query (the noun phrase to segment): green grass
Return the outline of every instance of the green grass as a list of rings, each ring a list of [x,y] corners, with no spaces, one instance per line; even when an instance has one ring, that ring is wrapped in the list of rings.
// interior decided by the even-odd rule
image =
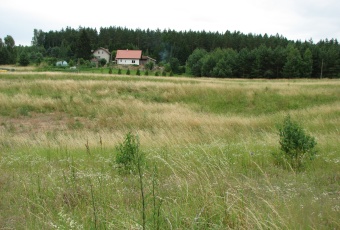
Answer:
[[[138,175],[121,174],[116,163],[117,146],[129,131],[139,135],[141,151],[145,153],[144,181],[146,208],[146,229],[340,229],[340,209],[339,205],[340,177],[339,127],[340,123],[340,82],[336,80],[236,80],[175,78],[61,73],[0,73],[0,211],[0,229],[141,229],[142,223],[141,198]],[[315,160],[302,172],[281,168],[272,157],[272,152],[279,151],[279,139],[277,127],[288,113],[312,135],[316,138],[318,153]]]
[[[70,69],[70,67],[60,67],[48,66],[46,67],[39,67],[33,68],[33,71],[38,72],[52,72],[73,73],[79,73],[84,74],[88,73],[93,74],[110,74],[109,71],[110,71],[110,67],[91,67],[81,66],[76,69]],[[121,69],[121,75],[125,75],[127,73],[127,69],[129,68],[131,77],[132,76],[146,76],[146,69],[143,67],[139,69],[139,75],[137,74],[138,66],[122,66]],[[118,75],[119,73],[119,69],[117,65],[112,66],[112,75]],[[158,70],[148,70],[148,75],[150,76],[154,76],[157,71]],[[169,73],[166,74],[169,75]],[[20,72],[20,67],[19,70]]]

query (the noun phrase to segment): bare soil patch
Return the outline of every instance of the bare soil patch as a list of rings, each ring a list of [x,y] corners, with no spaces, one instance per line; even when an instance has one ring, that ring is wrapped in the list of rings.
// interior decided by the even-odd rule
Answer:
[[[30,113],[30,116],[23,116],[16,118],[0,117],[0,130],[6,130],[12,133],[42,133],[54,131],[66,131],[68,128],[68,124],[75,118],[69,118],[68,114],[58,113],[41,114],[39,113]]]

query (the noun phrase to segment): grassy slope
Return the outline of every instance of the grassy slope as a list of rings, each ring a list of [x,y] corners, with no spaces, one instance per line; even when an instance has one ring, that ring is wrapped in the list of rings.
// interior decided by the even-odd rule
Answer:
[[[146,77],[81,74],[37,73],[0,73],[0,209],[8,211],[0,216],[0,228],[54,229],[57,225],[61,228],[83,228],[138,229],[141,223],[140,200],[137,176],[119,176],[114,161],[116,144],[123,140],[124,135],[131,130],[140,136],[142,150],[147,154],[147,167],[145,173],[147,200],[147,227],[165,229],[207,228],[262,229],[302,228],[329,229],[339,228],[340,155],[338,142],[340,119],[340,82],[336,80],[234,80]],[[318,140],[319,155],[314,163],[301,174],[275,167],[270,152],[279,150],[276,126],[288,112]]]

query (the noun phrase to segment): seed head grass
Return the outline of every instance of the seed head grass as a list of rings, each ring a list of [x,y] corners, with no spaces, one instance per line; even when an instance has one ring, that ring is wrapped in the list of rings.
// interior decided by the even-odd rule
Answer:
[[[340,124],[340,93],[338,80],[264,80],[167,78],[168,77],[57,73],[34,73],[15,72],[0,74],[0,206],[3,211],[0,216],[0,229],[142,229],[140,179],[137,174],[121,174],[116,161],[117,145],[122,142],[127,133],[138,134],[141,150],[145,155],[145,167],[143,171],[143,181],[145,196],[145,229],[340,229],[340,210],[339,206],[340,176],[339,128]],[[318,142],[318,152],[315,159],[303,172],[278,167],[272,157],[272,152],[279,151],[279,136],[277,128],[287,114],[302,125]]]

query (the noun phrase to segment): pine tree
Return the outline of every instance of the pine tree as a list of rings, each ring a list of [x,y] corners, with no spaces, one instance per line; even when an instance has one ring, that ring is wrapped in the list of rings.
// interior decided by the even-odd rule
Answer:
[[[303,58],[303,62],[301,72],[301,76],[306,78],[310,78],[312,73],[312,68],[313,64],[312,53],[308,47],[304,53]]]
[[[77,58],[82,58],[85,60],[89,60],[91,56],[91,51],[90,40],[87,33],[85,29],[82,29],[80,33],[79,37],[77,41],[77,51],[76,49]]]
[[[301,77],[301,71],[303,64],[303,63],[300,52],[299,51],[294,45],[295,44],[289,44],[286,49],[287,55],[287,59],[285,64],[283,68],[283,76],[287,78],[297,78]]]

